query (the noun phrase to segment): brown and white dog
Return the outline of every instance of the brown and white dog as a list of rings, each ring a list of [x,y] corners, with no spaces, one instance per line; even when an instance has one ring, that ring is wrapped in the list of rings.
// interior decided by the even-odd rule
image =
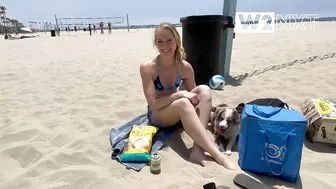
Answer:
[[[239,137],[240,129],[240,115],[236,109],[230,107],[226,104],[219,104],[212,109],[211,115],[211,119],[210,121],[214,131],[216,142],[218,145],[220,150],[223,152],[225,151],[225,154],[229,155],[233,154],[231,150],[236,141],[237,137],[238,135]],[[227,144],[225,149],[224,150],[223,141],[223,137],[226,141],[227,139]]]

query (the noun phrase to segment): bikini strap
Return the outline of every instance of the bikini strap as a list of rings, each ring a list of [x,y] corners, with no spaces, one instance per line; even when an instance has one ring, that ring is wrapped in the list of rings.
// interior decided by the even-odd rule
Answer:
[[[178,64],[176,64],[177,72],[177,74],[178,78],[182,79],[180,76],[179,67],[178,69]]]
[[[160,67],[160,59],[161,58],[157,57],[157,66],[156,64],[157,69],[156,67],[157,73],[157,77],[159,75]]]

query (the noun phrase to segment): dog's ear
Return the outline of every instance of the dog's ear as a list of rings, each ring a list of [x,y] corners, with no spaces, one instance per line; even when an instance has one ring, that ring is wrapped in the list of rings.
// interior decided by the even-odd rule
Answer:
[[[241,118],[241,116],[235,108],[233,111],[233,119],[235,123],[239,123]]]
[[[222,107],[217,107],[215,113],[214,111],[215,116],[214,114],[215,118],[215,119],[219,119],[221,115],[222,112],[223,114],[224,108]]]
[[[216,125],[220,117],[220,115],[223,111],[223,108],[219,108],[217,107],[215,111],[216,112],[211,112],[210,117],[210,122],[212,126],[212,127],[216,127]]]
[[[224,103],[222,103],[215,106],[212,106],[212,107],[211,111],[213,112],[217,112],[215,111],[219,108],[228,107],[228,105]]]

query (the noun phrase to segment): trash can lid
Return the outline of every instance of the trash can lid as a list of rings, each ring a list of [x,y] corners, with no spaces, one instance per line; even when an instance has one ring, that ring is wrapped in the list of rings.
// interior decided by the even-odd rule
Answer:
[[[229,16],[217,15],[195,15],[193,16],[181,17],[180,20],[181,23],[185,22],[194,21],[222,21],[231,22],[231,23],[233,22],[233,18]]]

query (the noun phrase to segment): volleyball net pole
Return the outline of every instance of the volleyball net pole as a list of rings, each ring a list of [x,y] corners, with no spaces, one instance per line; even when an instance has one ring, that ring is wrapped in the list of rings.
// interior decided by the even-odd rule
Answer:
[[[127,29],[129,33],[129,21],[128,14],[126,14],[127,25]]]
[[[59,36],[60,34],[60,29],[58,24],[58,20],[56,14],[55,15],[55,23],[56,21],[55,31],[56,31]]]
[[[224,30],[222,30],[222,35],[223,37],[221,43],[221,48],[220,69],[220,74],[226,78],[230,75],[230,67],[232,51],[233,38],[234,28],[227,28]],[[223,16],[229,16],[233,18],[233,22],[235,22],[235,17],[237,4],[237,0],[224,0],[223,9]]]

